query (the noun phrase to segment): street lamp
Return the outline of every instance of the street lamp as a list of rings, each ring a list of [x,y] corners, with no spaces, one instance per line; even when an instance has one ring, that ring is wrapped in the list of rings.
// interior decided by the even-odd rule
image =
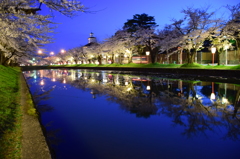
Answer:
[[[212,47],[211,49],[212,55],[212,67],[214,64],[214,55],[216,51],[216,47]]]
[[[50,52],[50,55],[54,55],[54,52]]]
[[[61,53],[65,53],[65,50],[63,49],[61,49]]]
[[[40,54],[43,52],[40,50],[37,52]]]
[[[228,54],[227,50],[229,49],[229,45],[227,44],[225,45],[224,46],[224,50],[226,50],[226,59],[225,63],[227,66],[228,61],[227,63],[227,55],[228,57],[227,53]]]
[[[148,64],[149,63],[148,56],[150,55],[150,51],[146,51],[147,59]]]

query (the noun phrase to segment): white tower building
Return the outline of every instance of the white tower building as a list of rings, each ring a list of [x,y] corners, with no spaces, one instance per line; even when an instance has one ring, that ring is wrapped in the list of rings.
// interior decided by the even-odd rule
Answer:
[[[96,43],[96,39],[97,38],[93,37],[93,33],[91,31],[90,36],[88,39],[88,43]]]

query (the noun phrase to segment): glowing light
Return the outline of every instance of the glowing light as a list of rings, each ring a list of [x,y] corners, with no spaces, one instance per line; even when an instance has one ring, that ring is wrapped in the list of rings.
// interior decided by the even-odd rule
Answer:
[[[210,99],[213,100],[215,100],[216,97],[214,93],[211,93]]]
[[[147,56],[150,55],[150,51],[146,51],[146,54]]]
[[[130,53],[130,50],[127,49],[126,52],[129,53]]]
[[[128,88],[127,91],[129,91],[133,88]]]
[[[45,84],[43,80],[41,80],[40,85],[44,85]]]
[[[104,80],[103,78],[103,82],[106,83],[107,81],[106,77]]]
[[[65,50],[63,49],[61,49],[61,53],[65,53]]]
[[[37,52],[40,54],[43,52],[40,50]]]
[[[211,50],[212,53],[214,54],[216,51],[216,47],[212,47]]]
[[[125,85],[128,85],[128,82],[126,80]]]
[[[54,55],[54,52],[50,52],[50,55]]]
[[[228,103],[228,99],[224,97],[222,97],[222,104]]]
[[[149,85],[146,87],[146,90],[150,90],[151,89]]]

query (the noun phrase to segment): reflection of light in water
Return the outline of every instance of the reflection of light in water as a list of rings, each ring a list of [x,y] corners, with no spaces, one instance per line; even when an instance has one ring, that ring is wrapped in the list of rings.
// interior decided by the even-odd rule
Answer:
[[[146,90],[150,90],[151,89],[149,85],[146,87]]]
[[[126,90],[129,91],[132,89],[132,88],[131,87]]]
[[[66,79],[64,77],[63,82],[64,83],[66,83]]]
[[[71,71],[71,76],[72,80],[75,80],[76,79],[75,75],[73,71]]]
[[[51,80],[54,82],[57,80],[54,78]]]
[[[107,81],[106,77],[105,79],[104,77],[103,82],[106,83]]]
[[[228,99],[224,97],[222,97],[222,104],[228,103]]]
[[[214,93],[214,82],[212,82],[212,92],[210,98],[211,100],[215,100],[216,97]]]
[[[215,96],[216,97],[214,93],[211,93],[210,99],[213,100],[215,100]]]
[[[41,80],[40,85],[44,85],[45,84],[43,80]]]
[[[121,84],[120,83],[117,79],[116,84],[117,85]]]

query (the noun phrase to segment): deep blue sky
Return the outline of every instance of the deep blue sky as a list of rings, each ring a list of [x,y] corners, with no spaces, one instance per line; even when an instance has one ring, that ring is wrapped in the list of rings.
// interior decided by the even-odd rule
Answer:
[[[160,30],[165,24],[169,24],[171,19],[174,18],[178,19],[183,16],[180,11],[188,6],[199,7],[211,6],[211,10],[218,10],[219,17],[224,13],[225,9],[221,7],[227,4],[231,5],[235,5],[240,1],[236,0],[164,0],[166,1],[158,0],[93,0],[82,0],[81,2],[92,11],[98,11],[95,13],[80,13],[79,16],[72,18],[65,17],[65,16],[58,13],[54,13],[55,18],[53,20],[54,22],[59,23],[58,28],[54,30],[59,33],[54,34],[55,43],[50,44],[46,45],[45,49],[49,52],[53,51],[57,53],[62,49],[69,49],[87,44],[88,43],[87,39],[89,36],[90,32],[93,32],[98,41],[102,41],[107,38],[113,35],[117,30],[122,28],[124,24],[128,19],[132,19],[134,14],[140,14],[145,13],[150,16],[154,16],[156,22],[159,26]],[[43,8],[43,13],[47,10]]]

